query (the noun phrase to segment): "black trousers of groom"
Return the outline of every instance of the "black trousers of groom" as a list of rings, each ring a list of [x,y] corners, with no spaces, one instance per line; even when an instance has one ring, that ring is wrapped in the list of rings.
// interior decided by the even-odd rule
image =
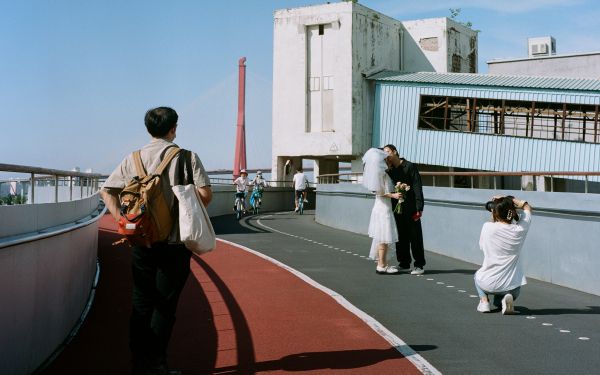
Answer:
[[[399,263],[399,268],[410,269],[414,257],[414,267],[423,268],[426,263],[424,255],[424,250],[422,228],[420,219],[415,222],[412,218],[412,213],[404,212],[400,214],[394,213],[399,239],[396,245],[396,256]]]

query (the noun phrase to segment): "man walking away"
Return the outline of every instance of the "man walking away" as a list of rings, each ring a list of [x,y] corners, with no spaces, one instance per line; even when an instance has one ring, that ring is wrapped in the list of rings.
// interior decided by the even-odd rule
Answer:
[[[176,180],[178,154],[161,175],[162,193],[171,211],[174,223],[170,235],[166,241],[152,243],[150,247],[136,245],[132,247],[133,305],[130,321],[130,346],[133,362],[133,374],[181,374],[178,370],[168,369],[166,354],[168,344],[175,321],[175,313],[179,297],[190,272],[190,261],[191,253],[179,240],[179,224],[175,209],[177,202],[171,189]],[[148,111],[145,116],[145,125],[152,138],[151,142],[143,147],[140,152],[143,166],[149,175],[156,170],[169,148],[176,147],[173,142],[176,136],[178,116],[175,110],[165,107],[159,107]],[[133,153],[125,158],[107,179],[100,193],[108,209],[117,222],[120,217],[119,193],[137,174]],[[192,152],[191,163],[194,183],[205,206],[212,200],[210,181],[198,156]]]

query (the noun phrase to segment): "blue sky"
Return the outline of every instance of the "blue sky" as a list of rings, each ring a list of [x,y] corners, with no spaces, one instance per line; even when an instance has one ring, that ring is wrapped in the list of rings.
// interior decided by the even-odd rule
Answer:
[[[58,169],[89,168],[101,173],[109,173],[127,153],[145,144],[149,138],[143,125],[143,115],[148,108],[164,105],[174,107],[180,115],[177,144],[198,152],[207,169],[231,168],[233,163],[237,102],[237,61],[242,56],[247,56],[246,130],[249,168],[269,168],[271,161],[271,105],[273,13],[276,9],[316,4],[325,2],[293,0],[271,1],[262,0],[182,1],[137,0],[133,1],[24,0],[18,1],[0,0],[2,11],[0,16],[0,162]],[[461,8],[459,20],[473,22],[473,28],[481,31],[479,39],[479,71],[484,73],[488,70],[485,62],[493,58],[526,57],[526,37],[552,35],[557,39],[557,53],[600,51],[600,2],[592,0],[462,1],[422,0],[418,1],[362,0],[361,4],[400,20],[449,16],[449,8]]]

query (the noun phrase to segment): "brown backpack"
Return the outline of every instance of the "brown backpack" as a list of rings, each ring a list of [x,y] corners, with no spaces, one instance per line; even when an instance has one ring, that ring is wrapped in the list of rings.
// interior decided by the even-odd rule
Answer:
[[[148,175],[143,166],[139,150],[132,153],[137,175],[123,188],[119,195],[120,207],[120,218],[118,222],[118,232],[123,235],[131,245],[150,247],[153,243],[167,240],[174,222],[171,208],[167,203],[164,196],[161,181],[161,175],[170,162],[181,150],[177,147],[169,147],[163,159],[155,171]]]

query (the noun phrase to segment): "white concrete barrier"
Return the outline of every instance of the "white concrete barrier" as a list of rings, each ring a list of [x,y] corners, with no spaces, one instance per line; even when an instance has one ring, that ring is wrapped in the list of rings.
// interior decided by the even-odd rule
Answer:
[[[425,205],[422,222],[426,250],[480,265],[484,257],[478,245],[481,228],[484,222],[490,219],[490,215],[482,206],[495,194],[515,195],[530,202],[534,208],[532,224],[524,246],[523,265],[527,276],[593,294],[600,295],[600,242],[600,194],[560,193],[521,191],[424,187]],[[316,221],[322,224],[366,235],[374,197],[359,184],[324,184],[317,187]]]

